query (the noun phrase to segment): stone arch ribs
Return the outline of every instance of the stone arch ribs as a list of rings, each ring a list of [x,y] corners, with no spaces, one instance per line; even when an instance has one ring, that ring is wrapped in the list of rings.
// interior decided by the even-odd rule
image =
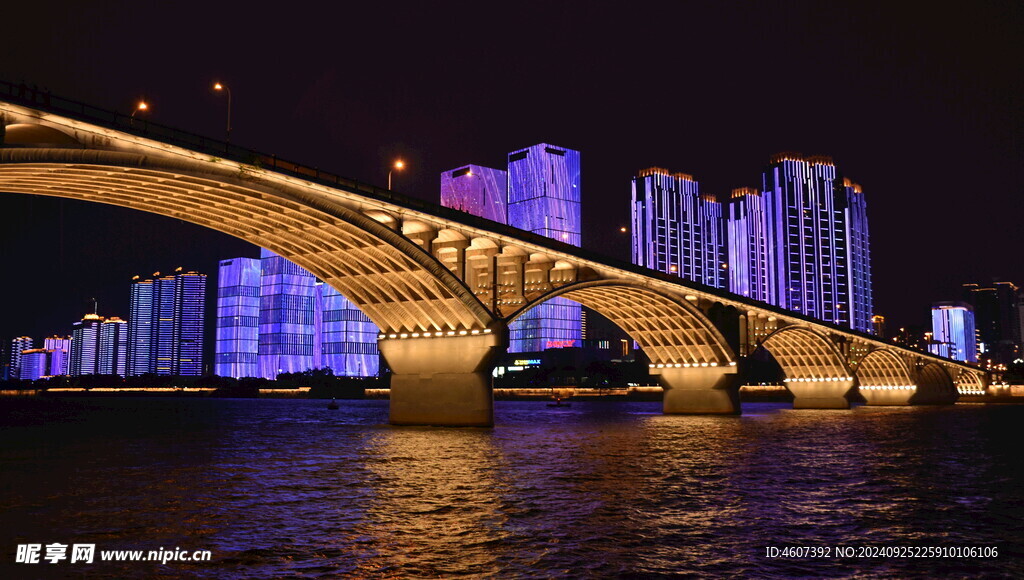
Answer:
[[[657,376],[664,390],[663,409],[665,413],[694,414],[736,414],[740,412],[737,369],[735,355],[725,339],[701,311],[681,298],[664,294],[633,282],[612,279],[572,283],[554,290],[533,301],[510,316],[509,323],[532,306],[558,296],[575,301],[595,310],[617,325],[641,345],[651,362],[651,372]]]
[[[760,343],[771,354],[783,369],[786,379],[786,386],[794,394],[794,408],[850,408],[846,396],[853,386],[854,380],[845,359],[831,341],[821,334],[809,328],[797,326],[788,326],[772,333]]]
[[[937,362],[924,362],[917,374],[917,389],[915,394],[911,399],[911,404],[946,404],[955,402],[958,396],[957,389],[951,376],[945,365]]]
[[[172,217],[214,229],[269,249],[302,266],[349,297],[384,333],[397,333],[478,330],[494,326],[498,321],[458,278],[415,244],[382,224],[325,196],[320,197],[238,178],[238,173],[209,162],[200,164],[186,160],[156,159],[131,153],[74,149],[0,149],[0,191],[62,197],[121,206]]]
[[[887,349],[878,349],[870,352],[862,358],[856,367],[854,372],[860,393],[865,399],[868,405],[907,405],[916,391],[916,386],[911,374],[910,369],[899,355]]]
[[[961,395],[982,395],[986,394],[987,387],[983,374],[965,369],[960,369],[954,382],[957,392]],[[954,367],[953,371],[956,372]]]
[[[673,368],[735,366],[736,358],[726,340],[701,311],[686,301],[625,280],[598,280],[572,284],[553,290],[516,311],[508,319],[509,323],[531,308],[554,297],[562,297],[575,301],[596,311],[617,325],[641,345],[654,368]]]

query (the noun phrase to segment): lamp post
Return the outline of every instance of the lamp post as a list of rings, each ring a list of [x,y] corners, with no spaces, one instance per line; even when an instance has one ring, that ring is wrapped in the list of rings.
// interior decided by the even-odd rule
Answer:
[[[227,112],[226,141],[230,144],[231,128],[231,106],[232,100],[230,88],[226,85],[216,81],[212,88],[217,91],[222,91],[226,92],[227,98]]]
[[[392,186],[392,175],[393,171],[398,170],[400,171],[404,169],[405,165],[402,160],[396,160],[391,168],[388,173],[388,190],[391,190]]]
[[[137,104],[135,108],[130,116],[130,126],[134,126],[134,119],[137,113],[141,111],[148,111],[148,104],[144,100],[140,100]]]

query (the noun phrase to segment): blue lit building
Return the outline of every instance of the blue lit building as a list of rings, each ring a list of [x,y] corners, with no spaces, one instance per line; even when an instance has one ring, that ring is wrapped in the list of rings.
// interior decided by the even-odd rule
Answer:
[[[45,349],[28,349],[22,351],[18,378],[22,380],[29,380],[33,381],[50,375],[50,370],[52,366],[52,358],[54,351]]]
[[[934,354],[966,362],[977,362],[977,340],[975,330],[974,314],[968,304],[961,302],[939,302],[932,305],[932,332],[933,342],[929,346],[929,350]]]
[[[127,322],[118,317],[111,317],[101,322],[97,347],[97,373],[101,374],[127,376]]]
[[[20,378],[20,372],[22,356],[23,351],[33,349],[33,340],[31,337],[23,336],[12,339],[8,376],[15,379]]]
[[[317,368],[330,368],[335,376],[347,376],[360,377],[377,375],[379,370],[379,354],[377,343],[378,327],[350,301],[328,284],[320,283],[317,286],[317,320],[319,324],[319,339],[321,356]]]
[[[215,374],[222,376],[276,378],[278,374],[301,372],[313,369],[330,368],[335,376],[376,376],[379,370],[378,329],[355,305],[330,286],[319,281],[309,272],[268,250],[262,250],[260,259],[234,258],[220,262],[218,285],[218,312]]]
[[[318,361],[314,360],[316,333],[316,327],[314,307],[316,279],[312,274],[284,258],[265,249],[261,250],[261,272],[258,353],[259,377],[274,379],[278,374],[300,372],[315,368]]]
[[[690,175],[682,173],[672,173],[665,169],[654,167],[639,171],[632,181],[632,259],[635,264],[717,288],[723,288],[727,286],[724,224],[721,205],[714,197],[700,194],[698,182]]]
[[[71,337],[55,335],[44,339],[44,344],[43,349],[55,351],[51,358],[53,365],[50,371],[50,375],[69,375],[69,355],[71,348]]]
[[[72,325],[72,335],[69,365],[69,374],[73,376],[89,375],[98,374],[98,362],[100,329],[103,319],[96,314],[86,314],[84,318]]]
[[[507,211],[508,225],[577,246],[581,244],[580,201],[580,156],[578,151],[541,143],[535,146],[508,153],[508,202]],[[535,352],[548,348],[578,346],[581,338],[581,305],[563,298],[554,298],[528,311],[510,325],[510,352]]]
[[[840,177],[832,160],[826,157],[805,157],[795,153],[782,153],[773,157],[763,174],[762,192],[749,189],[735,190],[730,201],[728,231],[730,291],[826,321],[864,332],[872,332],[872,293],[866,203],[860,186]]]
[[[153,374],[179,376],[200,376],[203,369],[203,327],[205,312],[206,275],[195,272],[182,272],[180,267],[174,274],[162,276],[157,272],[152,279],[143,280],[137,277],[133,279],[128,327],[128,359],[126,371],[130,375]]]
[[[772,303],[776,294],[774,270],[775,263],[771,256],[764,199],[757,188],[737,188],[732,191],[728,206],[728,213],[726,217],[727,239],[728,288],[731,292],[757,300]]]
[[[441,205],[504,224],[507,224],[507,172],[500,170],[474,165],[467,165],[457,169],[443,172],[441,176]]]
[[[214,375],[239,378],[259,376],[258,355],[261,278],[261,264],[259,259],[249,258],[235,258],[219,262]]]

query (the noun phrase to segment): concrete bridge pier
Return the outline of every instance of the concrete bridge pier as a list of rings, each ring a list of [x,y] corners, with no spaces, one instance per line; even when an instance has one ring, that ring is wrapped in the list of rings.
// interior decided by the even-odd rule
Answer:
[[[912,386],[862,386],[858,389],[860,393],[864,398],[868,406],[906,406],[911,404],[911,399],[917,390]]]
[[[667,414],[740,414],[741,409],[739,399],[739,381],[736,367],[712,367],[668,367],[651,369],[652,374],[657,375],[664,390],[663,401],[663,412]]]
[[[381,353],[392,370],[390,404],[390,423],[396,425],[419,425],[493,427],[493,397],[491,375],[496,358],[507,350],[509,333],[503,328],[460,335],[380,339],[378,343]]]
[[[790,379],[786,381],[786,386],[794,396],[793,409],[850,409],[850,404],[846,396],[853,386],[853,380],[845,378],[832,378],[830,379]]]

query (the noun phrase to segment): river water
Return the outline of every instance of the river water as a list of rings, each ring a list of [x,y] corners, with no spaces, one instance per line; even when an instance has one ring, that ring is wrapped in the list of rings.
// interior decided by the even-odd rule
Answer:
[[[664,416],[658,403],[574,402],[570,408],[549,408],[542,402],[496,402],[494,429],[403,428],[387,426],[387,401],[343,401],[341,410],[327,411],[325,401],[128,398],[0,399],[0,578],[62,577],[399,577],[650,577],[688,575],[703,577],[1024,577],[1024,459],[1021,452],[1024,406],[957,405],[952,407],[858,408],[847,411],[794,411],[784,404],[745,404],[742,417]],[[210,562],[15,563],[17,544],[96,544],[96,561],[103,550],[211,550]],[[865,549],[898,546],[997,548],[998,557],[922,558],[866,557]],[[768,547],[831,547],[828,557],[766,557]],[[836,547],[853,547],[861,557],[839,557]]]

